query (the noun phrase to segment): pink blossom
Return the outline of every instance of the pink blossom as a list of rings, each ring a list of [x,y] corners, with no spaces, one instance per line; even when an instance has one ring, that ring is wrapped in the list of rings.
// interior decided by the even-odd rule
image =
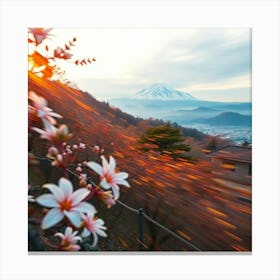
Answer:
[[[104,202],[107,206],[107,208],[110,208],[117,203],[115,201],[113,198],[112,192],[110,191],[105,191],[97,190],[95,193],[96,196]]]
[[[87,174],[86,173],[82,173],[81,175],[80,173],[79,179],[82,180],[87,180]]]
[[[48,152],[47,157],[52,158],[56,157],[57,156],[59,152],[57,148],[53,146],[51,146],[48,150]]]
[[[113,194],[116,201],[119,197],[119,186],[117,185],[122,185],[128,187],[130,187],[129,183],[124,179],[128,178],[128,173],[124,172],[115,172],[116,164],[116,163],[115,159],[111,156],[110,155],[110,160],[109,164],[108,162],[104,156],[101,156],[102,162],[102,166],[92,161],[87,164],[89,168],[90,168],[94,171],[99,175],[100,175],[100,180],[101,180],[100,184],[104,190],[112,189]]]
[[[93,246],[97,246],[96,245],[98,241],[98,235],[102,237],[107,237],[107,234],[103,231],[107,229],[104,225],[104,221],[101,219],[94,218],[94,214],[92,213],[87,213],[86,215],[82,213],[81,212],[81,217],[83,221],[83,223],[84,229],[81,234],[82,237],[87,237],[91,234],[92,234],[93,240]]]
[[[80,173],[81,172],[83,171],[81,167],[79,165],[76,169],[76,171]]]
[[[81,149],[85,149],[86,148],[86,144],[82,143],[79,143],[79,148]]]
[[[30,31],[33,35],[35,40],[36,45],[40,44],[44,40],[50,35],[49,32],[53,29],[51,28],[47,28],[49,29],[43,28],[29,28],[29,33]]]
[[[37,203],[45,207],[52,208],[46,215],[43,220],[41,225],[42,229],[46,229],[51,227],[55,225],[61,221],[66,216],[74,226],[78,228],[81,223],[80,213],[96,213],[95,208],[90,204],[86,202],[81,201],[89,195],[90,191],[85,188],[79,189],[73,192],[73,188],[72,184],[69,180],[65,178],[61,178],[59,181],[58,186],[54,184],[46,184],[42,186],[52,192],[52,194],[44,194],[40,196],[36,199]]]
[[[40,134],[42,139],[46,139],[54,143],[60,143],[70,138],[71,134],[69,134],[67,126],[63,124],[61,125],[57,128],[48,121],[44,119],[43,120],[44,127],[45,129],[44,130],[36,127],[33,127],[33,130]]]
[[[57,47],[54,51],[54,57],[61,59],[70,59],[73,55],[71,53],[67,52],[62,48],[61,47]]]
[[[46,99],[42,97],[37,95],[35,92],[31,91],[29,93],[29,99],[33,101],[33,107],[30,106],[30,109],[34,108],[35,113],[39,118],[44,119],[46,119],[51,122],[49,123],[56,124],[56,119],[55,121],[54,117],[58,118],[62,118],[62,116],[54,112],[53,111],[53,110],[46,106],[48,105]]]
[[[87,185],[87,174],[83,173],[84,174],[80,174],[79,178],[80,182],[79,180],[79,186],[82,187],[86,187]]]
[[[78,251],[80,248],[79,244],[78,246],[77,243],[78,241],[82,241],[82,239],[80,236],[76,236],[78,232],[79,231],[74,231],[73,233],[73,229],[71,227],[67,227],[64,234],[60,232],[53,234],[56,236],[60,237],[61,239],[60,249],[64,251]]]
[[[97,153],[100,149],[100,147],[96,145],[95,147],[94,145],[94,151],[97,151]]]

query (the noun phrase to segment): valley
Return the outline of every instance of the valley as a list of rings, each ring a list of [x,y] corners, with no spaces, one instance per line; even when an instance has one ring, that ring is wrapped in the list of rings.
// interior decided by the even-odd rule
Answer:
[[[215,136],[220,135],[237,143],[241,143],[252,138],[251,128],[252,124],[252,104],[249,102],[218,102],[214,101],[200,100],[187,93],[172,89],[171,87],[160,84],[153,84],[150,88],[142,90],[135,95],[129,98],[113,98],[108,101],[111,105],[119,108],[135,117],[160,119],[166,121],[170,121],[186,127],[194,128],[204,133]]]

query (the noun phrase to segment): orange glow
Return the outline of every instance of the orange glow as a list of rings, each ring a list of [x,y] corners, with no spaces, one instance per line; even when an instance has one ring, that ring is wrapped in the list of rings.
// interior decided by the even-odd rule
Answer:
[[[223,217],[227,217],[227,215],[213,208],[209,207],[207,207],[208,211],[211,213],[212,213],[217,216]]]
[[[220,224],[232,229],[236,229],[236,226],[235,226],[230,223],[223,220],[219,218],[215,218],[217,217],[213,218]]]

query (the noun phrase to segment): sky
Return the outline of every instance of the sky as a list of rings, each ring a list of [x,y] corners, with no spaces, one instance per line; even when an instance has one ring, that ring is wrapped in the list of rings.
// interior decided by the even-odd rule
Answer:
[[[251,100],[251,30],[247,28],[161,28],[154,29],[150,28],[141,29],[133,28],[105,29],[101,28],[91,29],[53,29],[50,44],[62,45],[74,37],[77,38],[76,45],[73,49],[73,60],[91,57],[96,57],[96,62],[86,66],[78,66],[68,62],[62,62],[61,67],[66,70],[66,77],[77,84],[80,89],[90,93],[100,100],[107,100],[120,97],[131,97],[141,90],[147,88],[155,83],[164,83],[176,89],[187,92],[197,98],[205,100],[246,102]]]

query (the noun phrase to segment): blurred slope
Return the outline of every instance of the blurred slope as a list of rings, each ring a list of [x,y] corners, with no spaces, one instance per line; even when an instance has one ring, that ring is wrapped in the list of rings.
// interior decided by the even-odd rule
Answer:
[[[31,75],[28,80],[29,89],[46,98],[54,111],[64,116],[60,123],[66,123],[75,137],[90,145],[98,145],[104,147],[106,156],[112,154],[117,160],[117,165],[120,170],[128,172],[131,189],[122,188],[120,199],[135,208],[143,207],[145,212],[149,212],[151,216],[161,223],[177,232],[200,248],[205,251],[230,251],[234,250],[245,251],[251,251],[251,186],[244,186],[236,188],[229,184],[215,180],[211,172],[211,162],[203,159],[195,165],[181,159],[175,161],[167,155],[160,156],[155,153],[143,153],[137,147],[137,140],[150,123],[148,121],[138,120],[106,104],[96,100],[88,94],[68,87],[60,83],[47,81]],[[100,242],[101,250],[138,250],[137,229],[138,217],[120,208],[120,205],[110,210],[105,209],[102,214],[109,230],[109,238]],[[179,242],[173,239],[164,238],[164,233],[157,231],[146,223],[145,228],[145,239],[147,250],[160,250],[175,251],[188,249]]]

